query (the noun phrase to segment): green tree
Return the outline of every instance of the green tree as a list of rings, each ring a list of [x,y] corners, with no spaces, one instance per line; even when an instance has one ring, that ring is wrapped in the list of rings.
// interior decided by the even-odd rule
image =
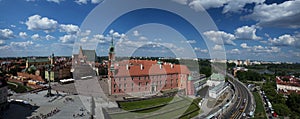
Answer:
[[[286,115],[286,116],[291,114],[291,112],[287,105],[283,104],[273,104],[273,107],[276,113],[280,115]]]
[[[291,93],[288,97],[288,98],[286,102],[287,106],[291,108],[290,109],[298,113],[300,113],[300,102],[299,104],[300,100],[300,95],[299,95],[295,93]]]

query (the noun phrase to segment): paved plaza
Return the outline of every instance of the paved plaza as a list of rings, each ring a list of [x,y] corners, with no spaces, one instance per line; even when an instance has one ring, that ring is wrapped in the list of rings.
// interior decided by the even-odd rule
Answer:
[[[79,80],[77,85],[76,83],[62,85],[58,84],[54,84],[52,92],[55,95],[51,97],[46,97],[47,90],[36,93],[32,93],[18,94],[12,96],[10,99],[27,101],[29,104],[25,106],[21,104],[11,104],[10,109],[2,113],[2,118],[7,119],[33,119],[38,116],[42,118],[42,115],[48,115],[47,118],[52,119],[89,119],[91,112],[91,105],[92,95],[94,98],[96,107],[95,109],[95,117],[98,119],[104,118],[102,111],[102,107],[117,107],[116,103],[109,100],[98,86],[92,84],[99,84],[97,78],[93,78],[86,80]],[[14,113],[18,111],[18,114]],[[88,87],[85,85],[89,85]],[[98,88],[98,90],[95,89]]]

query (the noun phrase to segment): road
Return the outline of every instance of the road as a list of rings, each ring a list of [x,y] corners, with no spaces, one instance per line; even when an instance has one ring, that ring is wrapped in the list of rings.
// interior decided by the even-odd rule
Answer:
[[[224,72],[226,71],[221,70],[217,67],[213,65],[211,66],[218,71],[218,72],[228,76],[230,78],[229,82],[234,86],[236,97],[233,102],[233,103],[223,115],[223,118],[227,118],[236,119],[245,118],[247,117],[243,117],[243,113],[248,114],[252,111],[253,100],[253,96],[251,96],[251,93],[246,86],[232,75],[228,73]],[[243,107],[245,108],[242,108]]]

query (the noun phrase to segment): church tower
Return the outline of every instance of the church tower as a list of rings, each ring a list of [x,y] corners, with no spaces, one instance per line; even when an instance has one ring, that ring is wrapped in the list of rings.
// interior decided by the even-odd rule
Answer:
[[[112,85],[112,80],[114,79],[113,75],[114,77],[115,66],[114,68],[115,54],[113,41],[113,37],[112,36],[111,44],[109,49],[108,60],[109,60],[108,63],[108,76],[109,92],[110,96],[112,93],[111,87]]]
[[[109,57],[108,68],[109,72],[109,76],[113,76],[113,72],[115,71],[114,67],[115,55],[114,49],[115,50],[114,48],[113,39],[112,37],[111,44],[109,50],[109,55],[108,59]]]

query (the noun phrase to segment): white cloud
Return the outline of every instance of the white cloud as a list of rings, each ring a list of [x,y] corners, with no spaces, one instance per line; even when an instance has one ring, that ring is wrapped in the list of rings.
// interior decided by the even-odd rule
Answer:
[[[80,31],[80,36],[85,37],[90,35],[91,31],[92,30],[86,30],[84,31]]]
[[[142,36],[138,38],[140,39],[138,40],[145,40],[143,41],[148,40],[148,38],[144,36]]]
[[[300,17],[300,10],[299,8],[300,0],[294,0],[290,1],[286,1],[280,4],[275,3],[267,5],[268,4],[264,4],[256,5],[253,10],[253,13],[247,16],[246,17],[246,18],[250,18],[259,22],[259,25],[264,26],[278,27],[295,28],[300,28],[300,21],[299,23]]]
[[[75,34],[79,32],[80,30],[80,28],[76,25],[71,24],[65,25],[66,24],[61,24],[60,27],[59,31],[61,32],[65,32],[69,34]]]
[[[104,36],[104,35],[97,34],[96,36],[95,34],[91,40],[91,42],[101,43],[105,43],[109,41],[109,39],[105,37]]]
[[[208,53],[208,50],[207,49],[203,49],[196,47],[195,46],[194,50],[197,51],[204,53]]]
[[[183,5],[187,5],[188,4],[188,0],[171,0],[173,1]]]
[[[271,47],[258,45],[253,46],[249,46],[245,43],[243,43],[240,45],[243,49],[247,49],[247,51],[257,53],[277,53],[281,51],[281,48],[276,47],[272,46]]]
[[[55,39],[55,37],[50,35],[46,35],[45,38],[47,40],[51,40]]]
[[[268,47],[266,46],[264,47],[260,45],[256,46],[254,46],[251,48],[251,52],[252,51],[256,53],[277,53],[281,51],[281,49],[277,47]]]
[[[14,38],[14,34],[12,30],[8,29],[0,29],[0,40],[7,40],[13,38]]]
[[[36,40],[41,40],[42,38],[43,37],[39,36],[39,34],[35,34],[31,36],[31,39]]]
[[[51,2],[58,3],[59,4],[61,2],[65,0],[48,0],[46,1]]]
[[[213,50],[218,50],[219,51],[223,49],[224,48],[220,45],[215,45],[213,48]]]
[[[32,41],[27,41],[25,42],[11,42],[10,44],[11,46],[22,47],[26,47],[30,46],[34,44]]]
[[[229,52],[232,54],[240,54],[242,52],[238,49],[233,49]]]
[[[75,0],[76,3],[80,5],[83,4],[87,4],[88,0]]]
[[[205,5],[203,7],[202,4],[200,0],[192,0],[191,2],[188,3],[188,5],[190,8],[194,9],[195,11],[204,11],[205,10]],[[204,8],[203,8],[204,7]]]
[[[192,4],[190,3],[197,4],[200,6],[201,4],[205,9],[216,8],[222,7],[224,4],[228,2],[228,0],[191,0],[193,1],[189,3]]]
[[[5,42],[4,40],[0,40],[0,46],[2,46],[6,43]]]
[[[79,41],[84,43],[88,41],[89,37],[84,37],[80,39],[81,40]]]
[[[26,32],[19,32],[19,37],[23,38],[21,39],[26,39],[28,35],[27,34]]]
[[[295,37],[288,34],[283,34],[285,35],[280,36],[277,38],[269,39],[269,40],[272,44],[281,46],[294,45],[296,40],[296,38]]]
[[[247,4],[253,3],[258,4],[264,3],[265,0],[227,0],[229,1],[225,4],[222,12],[224,13],[233,12],[240,12],[245,10],[244,6]],[[218,1],[219,1],[219,0],[215,0]],[[221,1],[223,0],[220,0]]]
[[[250,47],[246,44],[248,43],[242,43],[240,46],[245,49],[249,49]]]
[[[77,37],[74,35],[73,35],[67,34],[69,35],[65,35],[59,38],[59,40],[63,43],[74,43],[74,42]]]
[[[80,5],[84,4],[88,4],[88,2],[91,2],[93,4],[97,4],[102,2],[104,0],[75,0],[76,3]]]
[[[136,30],[134,31],[133,32],[133,36],[137,36],[136,37],[140,36],[139,32]]]
[[[187,40],[186,42],[190,44],[194,44],[197,43],[196,40]]]
[[[39,47],[43,47],[43,45],[41,44],[37,44],[33,47],[37,47],[35,48]]]
[[[50,19],[46,17],[42,17],[39,15],[33,15],[32,17],[31,15],[25,23],[27,26],[28,30],[41,30],[47,33],[50,32],[54,32],[52,31],[56,30],[57,26],[58,26],[58,22],[52,19]]]
[[[260,40],[261,38],[262,37],[258,37],[256,34],[256,26],[252,25],[254,26],[244,26],[240,27],[235,30],[235,36],[240,39],[244,39],[255,40]]]
[[[100,3],[104,0],[91,0],[91,3],[96,4]]]
[[[210,40],[219,45],[224,43],[226,45],[237,45],[232,41],[236,39],[237,38],[233,35],[229,33],[227,33],[223,31],[206,31],[208,32],[204,32],[205,37],[209,40]]]
[[[119,38],[121,35],[117,32],[115,32],[111,35],[115,38]]]
[[[180,3],[178,4],[188,5],[188,6],[196,11],[202,11],[206,9],[215,8],[217,8],[224,7],[222,13],[234,12],[238,12],[246,10],[245,5],[251,3],[260,4],[264,2],[265,0],[230,0],[172,0],[175,2]]]

